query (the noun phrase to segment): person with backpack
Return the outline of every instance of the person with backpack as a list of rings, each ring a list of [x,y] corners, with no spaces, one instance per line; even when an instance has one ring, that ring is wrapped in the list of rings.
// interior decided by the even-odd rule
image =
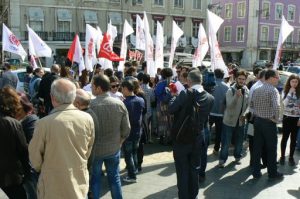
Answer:
[[[42,68],[36,68],[33,73],[34,76],[31,79],[29,83],[29,95],[31,99],[32,103],[36,103],[36,96],[38,92],[40,83],[43,75],[44,75],[44,69]]]
[[[236,83],[229,88],[226,94],[226,97],[224,102],[225,112],[224,110],[223,124],[221,138],[221,151],[219,157],[219,167],[224,169],[225,163],[228,157],[228,151],[232,136],[235,135],[234,139],[235,143],[234,155],[236,164],[240,164],[240,160],[242,156],[242,151],[244,136],[244,132],[245,116],[248,105],[249,91],[245,84],[247,78],[247,74],[245,70],[241,70],[237,72],[236,79]]]
[[[190,88],[183,91],[178,95],[175,93],[171,93],[173,97],[169,103],[169,113],[174,115],[174,120],[171,132],[171,136],[173,141],[173,155],[176,169],[177,181],[178,195],[180,199],[189,198],[196,198],[199,190],[199,174],[201,162],[201,151],[203,150],[204,142],[204,125],[207,121],[214,102],[213,96],[206,92],[201,84],[202,82],[202,76],[200,70],[195,69],[190,71],[187,78],[189,87]]]

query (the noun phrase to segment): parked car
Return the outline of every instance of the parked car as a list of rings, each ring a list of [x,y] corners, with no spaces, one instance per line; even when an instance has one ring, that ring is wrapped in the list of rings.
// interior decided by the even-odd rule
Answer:
[[[182,53],[176,52],[173,60],[176,61],[177,64],[184,65],[192,67],[193,54],[186,53]],[[171,54],[167,53],[165,54],[164,55],[164,67],[168,67],[168,63],[170,55]],[[206,59],[205,58],[202,62],[203,65],[210,68],[211,64],[210,60]]]
[[[269,60],[259,60],[255,61],[255,62],[253,66],[253,68],[262,67],[260,68],[265,68],[266,64],[270,62]]]
[[[300,75],[300,65],[298,65],[290,64],[290,66],[285,70],[288,72],[294,73],[298,75]]]
[[[287,71],[278,71],[279,73],[280,78],[277,86],[278,91],[281,93],[285,85],[285,84],[287,81],[290,75],[294,73],[292,73]]]
[[[11,72],[16,75],[18,77],[18,81],[16,90],[19,92],[24,92],[24,78],[26,73],[26,69],[24,68],[20,69],[14,70]],[[46,72],[50,72],[50,68],[45,68],[47,67],[43,68],[45,71]]]

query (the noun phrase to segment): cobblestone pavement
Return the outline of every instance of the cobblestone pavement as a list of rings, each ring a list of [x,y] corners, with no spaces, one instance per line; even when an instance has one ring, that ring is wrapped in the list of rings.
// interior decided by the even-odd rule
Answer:
[[[212,154],[212,144],[208,151],[208,161],[206,181],[200,185],[199,198],[212,199],[249,199],[253,198],[262,199],[300,199],[300,174],[299,170],[300,166],[299,162],[300,156],[300,152],[295,152],[295,161],[298,163],[296,167],[291,167],[287,164],[283,166],[278,166],[279,170],[285,174],[283,181],[272,181],[268,180],[267,169],[262,170],[263,176],[258,180],[254,180],[251,175],[251,171],[248,166],[249,162],[249,154],[246,153],[241,165],[235,165],[233,156],[229,156],[225,168],[221,169],[216,166],[218,162],[218,157]],[[176,177],[171,148],[168,146],[162,146],[158,144],[148,144],[145,148],[145,155],[142,172],[138,176],[138,182],[131,184],[122,183],[123,195],[125,199],[172,199],[177,197]],[[104,189],[101,198],[106,199],[111,198],[107,184],[106,177],[103,177]],[[126,176],[124,160],[122,158],[121,165],[121,175]],[[6,198],[0,190],[0,199]]]

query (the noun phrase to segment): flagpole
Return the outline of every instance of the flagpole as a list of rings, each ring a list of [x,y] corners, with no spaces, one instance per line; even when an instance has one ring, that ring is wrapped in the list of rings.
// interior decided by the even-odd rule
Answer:
[[[40,68],[44,68],[43,67],[41,63],[40,58],[38,56],[39,65],[40,63]]]
[[[4,65],[4,54],[3,45],[2,48],[2,65]]]

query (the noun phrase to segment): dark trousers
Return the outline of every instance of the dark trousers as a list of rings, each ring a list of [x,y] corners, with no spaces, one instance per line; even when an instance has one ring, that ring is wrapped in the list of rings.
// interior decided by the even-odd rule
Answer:
[[[207,165],[207,152],[209,144],[210,138],[210,132],[208,126],[208,125],[206,122],[204,129],[204,142],[201,149],[201,159],[199,175],[201,177],[205,177],[205,173]]]
[[[123,147],[124,157],[128,173],[128,177],[135,179],[136,179],[136,172],[138,165],[137,155],[137,151],[139,146],[139,139],[133,141],[125,140],[122,147]]]
[[[297,134],[298,128],[297,123],[299,118],[297,117],[292,117],[284,116],[283,119],[283,123],[282,134],[283,132],[281,143],[281,157],[284,157],[285,155],[286,147],[288,138],[290,137],[290,152],[289,157],[292,158],[293,158],[294,153],[296,145]]]
[[[254,165],[253,161],[254,163],[253,156],[253,142],[254,136],[250,135],[248,135],[249,148],[250,154],[250,166],[253,166]],[[261,156],[261,160],[263,165],[267,165],[267,160],[266,151],[265,147],[263,147]]]
[[[262,150],[266,150],[268,175],[273,176],[277,174],[277,166],[276,162],[277,156],[277,134],[278,130],[276,124],[273,122],[267,119],[259,118],[261,117],[256,117],[254,121],[254,125],[253,152],[253,176],[257,176],[261,174],[260,159],[262,154]]]
[[[221,136],[223,123],[223,117],[217,116],[211,116],[210,114],[209,119],[209,124],[211,127],[214,123],[215,125],[215,142],[214,149],[215,151],[219,151],[220,147],[221,140]]]
[[[10,199],[27,199],[27,196],[24,188],[22,184],[18,185],[15,185],[7,187],[1,187],[1,188],[5,193],[8,197]]]
[[[203,135],[198,135],[193,144],[184,144],[174,143],[173,148],[173,155],[175,163],[176,172],[177,178],[177,183],[178,193],[179,199],[194,199],[197,197],[199,189],[199,177],[201,150],[203,146]]]

